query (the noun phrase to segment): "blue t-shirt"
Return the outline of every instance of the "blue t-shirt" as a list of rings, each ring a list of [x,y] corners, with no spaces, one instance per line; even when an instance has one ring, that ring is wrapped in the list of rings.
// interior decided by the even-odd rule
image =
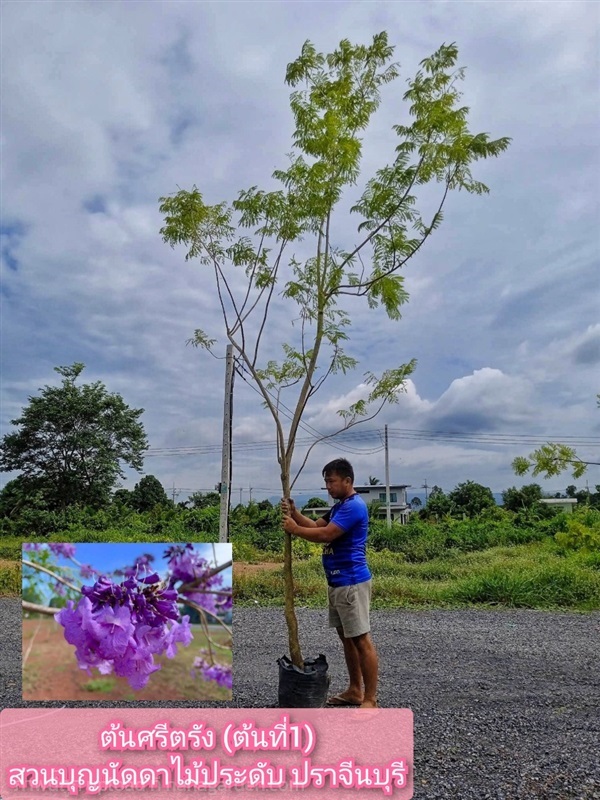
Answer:
[[[368,581],[371,577],[366,558],[366,542],[368,530],[368,512],[366,504],[359,495],[355,493],[334,505],[322,518],[327,522],[333,522],[345,532],[333,541],[323,545],[323,554],[322,559],[328,583],[332,587],[344,586]]]

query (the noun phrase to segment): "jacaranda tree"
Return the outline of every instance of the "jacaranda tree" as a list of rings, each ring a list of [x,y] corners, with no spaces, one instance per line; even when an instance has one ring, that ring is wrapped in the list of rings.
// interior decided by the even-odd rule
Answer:
[[[400,75],[385,31],[374,36],[371,45],[354,45],[344,39],[331,54],[320,54],[308,40],[298,58],[287,66],[286,81],[293,89],[290,103],[296,127],[288,166],[272,173],[282,188],[267,192],[255,186],[241,191],[233,202],[207,203],[196,186],[159,199],[165,223],[161,233],[166,243],[187,247],[186,260],[195,258],[212,273],[227,340],[233,345],[239,371],[257,387],[274,421],[282,491],[286,498],[308,457],[310,447],[292,475],[297,434],[309,404],[330,376],[356,368],[358,362],[345,351],[351,321],[347,303],[364,298],[370,310],[380,309],[395,321],[408,297],[400,270],[440,225],[446,198],[454,189],[482,195],[489,189],[470,174],[473,161],[499,155],[509,146],[509,138],[491,140],[487,133],[470,133],[467,123],[468,108],[460,105],[458,82],[464,78],[464,69],[456,68],[457,46],[444,44],[424,62],[403,97],[409,104],[405,122],[394,126],[397,142],[394,156],[358,189],[363,134],[380,103],[380,89]],[[366,395],[339,413],[342,431],[374,417],[386,403],[393,403],[417,364],[413,359],[379,373],[365,373]],[[294,609],[290,535],[284,535],[285,604],[291,659],[298,667],[303,664]],[[432,182],[440,185],[440,195],[435,212],[427,219],[417,206],[418,188]],[[357,219],[357,238],[343,236],[339,206],[344,197],[353,197],[351,212]],[[217,342],[216,332],[197,329],[192,342],[212,352]],[[281,304],[287,305],[286,318],[299,323],[288,327],[282,342],[281,316],[270,313]],[[281,343],[282,356],[279,362],[272,357],[273,343]],[[301,260],[297,254],[311,248],[313,254]]]

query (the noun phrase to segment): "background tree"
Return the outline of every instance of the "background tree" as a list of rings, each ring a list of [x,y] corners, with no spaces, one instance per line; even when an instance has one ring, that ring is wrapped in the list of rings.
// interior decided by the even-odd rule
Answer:
[[[378,485],[381,483],[379,478],[373,476],[369,476],[368,480],[368,484],[371,485]]]
[[[411,499],[410,504],[412,508],[419,508],[422,506],[422,502],[418,496],[416,496]]]
[[[253,501],[248,503],[246,506],[238,505],[231,515],[232,522],[235,522],[237,526],[247,526],[259,532],[262,532],[276,528],[278,538],[281,542],[281,532],[280,528],[281,518],[279,508],[274,506],[268,499],[257,502]]]
[[[433,515],[439,518],[444,516],[450,512],[451,508],[451,503],[448,497],[444,492],[440,486],[433,486],[430,493],[424,510],[420,513],[425,517]]]
[[[154,475],[146,475],[135,486],[131,494],[131,504],[134,509],[141,513],[152,509],[158,505],[171,505],[168,497],[160,481]]]
[[[42,511],[46,507],[41,489],[39,489],[34,481],[27,481],[23,476],[20,476],[7,482],[0,492],[0,516],[5,517],[15,517],[26,508],[34,508]]]
[[[511,511],[516,512],[537,507],[539,506],[539,501],[543,496],[542,487],[538,484],[530,484],[520,488],[512,487],[502,492],[502,500],[504,508]]]
[[[206,493],[198,492],[194,492],[189,497],[187,502],[195,509],[201,509],[220,505],[220,494],[217,492],[210,492]]]
[[[115,504],[127,507],[128,508],[133,508],[132,503],[132,491],[122,488],[120,488],[113,492],[112,498],[112,502]]]
[[[485,508],[490,508],[496,505],[494,497],[490,488],[481,485],[473,481],[469,480],[459,484],[448,495],[451,507],[451,512],[455,515],[465,515],[471,518],[476,516],[482,512]]]
[[[358,241],[343,242],[335,211],[346,191],[355,186],[359,178],[363,133],[380,102],[380,88],[398,77],[398,65],[391,62],[393,51],[385,32],[375,35],[370,46],[354,45],[344,39],[333,53],[323,55],[307,40],[299,57],[287,66],[286,81],[292,88],[291,105],[295,126],[289,166],[272,174],[284,187],[268,193],[255,186],[240,192],[237,200],[208,205],[196,187],[160,199],[165,224],[160,233],[171,246],[183,244],[188,248],[186,259],[196,258],[213,273],[227,338],[234,348],[239,373],[256,386],[275,423],[277,453],[283,495],[287,497],[318,439],[310,446],[293,477],[292,466],[297,436],[306,408],[330,375],[353,369],[358,363],[342,349],[349,338],[350,315],[341,301],[365,297],[370,308],[382,307],[391,319],[399,319],[401,306],[408,298],[399,270],[420,248],[442,221],[443,206],[450,191],[457,190],[480,194],[489,190],[471,176],[471,162],[498,155],[508,147],[509,138],[491,141],[486,133],[472,134],[467,127],[468,108],[461,106],[457,83],[464,78],[464,69],[455,67],[458,52],[455,44],[443,45],[423,62],[404,97],[410,104],[411,124],[393,126],[398,138],[395,158],[369,179],[350,210],[358,216]],[[394,403],[416,365],[414,359],[376,375],[369,371],[363,378],[369,392],[347,409],[339,409],[342,431],[374,417],[386,403]],[[285,611],[292,663],[303,666],[294,609],[291,538],[284,534]],[[295,321],[279,362],[261,355],[261,344],[280,341],[280,318],[269,315],[273,298],[280,296],[290,305],[286,317]],[[428,219],[416,208],[416,188],[434,181],[441,185],[436,211]],[[217,341],[210,332],[197,330],[191,342],[212,352]],[[312,255],[302,262],[296,254],[312,247]],[[252,235],[235,235],[245,228]]]
[[[119,394],[110,394],[100,381],[79,386],[74,383],[85,367],[80,362],[68,367],[58,367],[54,370],[64,377],[60,387],[45,386],[39,396],[29,398],[29,403],[19,418],[10,422],[21,429],[5,435],[0,446],[0,471],[20,471],[23,485],[42,493],[47,509],[62,509],[75,504],[98,507],[108,504],[111,492],[119,477],[124,478],[121,462],[140,471],[143,463],[142,455],[148,446],[143,427],[139,420],[144,409],[130,409]]]
[[[326,510],[329,508],[329,503],[322,498],[318,497],[311,497],[304,505],[301,510],[302,513],[305,514],[307,509],[311,508],[312,509],[316,508]],[[315,512],[310,515],[315,519],[323,515]]]
[[[579,489],[574,485],[567,486],[565,492],[566,497],[576,499],[579,505],[583,505],[596,508],[600,508],[600,484],[596,484],[593,491],[587,487],[584,489]]]
[[[329,503],[322,498],[318,497],[311,497],[305,504],[302,509],[302,514],[306,508],[329,508]]]

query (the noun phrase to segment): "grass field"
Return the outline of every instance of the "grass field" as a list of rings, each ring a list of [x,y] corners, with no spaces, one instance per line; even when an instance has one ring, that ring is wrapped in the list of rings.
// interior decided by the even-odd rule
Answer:
[[[111,700],[134,701],[146,700],[175,701],[231,701],[232,692],[213,683],[191,675],[192,664],[200,649],[208,645],[200,626],[192,626],[194,639],[188,647],[179,647],[177,656],[172,660],[163,655],[155,659],[162,669],[151,675],[148,684],[143,690],[134,692],[125,678],[100,675],[97,670],[92,670],[92,676],[78,667],[74,654],[74,648],[65,641],[62,627],[51,617],[23,619],[23,699],[40,701],[47,700],[70,700],[93,701]],[[222,644],[229,637],[223,629],[211,626],[210,633],[212,640]],[[222,663],[231,663],[231,649],[218,649],[216,659]]]
[[[15,596],[21,594],[21,569],[20,552],[19,550],[18,560],[13,560],[4,558],[0,558],[0,597],[5,596]]]
[[[449,551],[446,556],[419,563],[406,563],[399,554],[386,551],[370,552],[368,558],[374,579],[372,605],[375,609],[403,607],[454,608],[475,605],[577,610],[586,611],[600,609],[600,554],[580,552],[566,555],[559,553],[551,540],[468,552]],[[240,605],[283,606],[283,578],[281,565],[276,569],[270,561],[262,569],[256,563],[251,571],[238,569],[234,572],[234,602]],[[319,555],[315,553],[294,565],[296,603],[301,606],[321,607],[326,605],[326,585]]]

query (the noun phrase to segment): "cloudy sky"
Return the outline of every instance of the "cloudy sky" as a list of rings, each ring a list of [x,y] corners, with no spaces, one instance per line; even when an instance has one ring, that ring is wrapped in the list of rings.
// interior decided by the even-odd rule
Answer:
[[[285,70],[308,38],[322,51],[329,52],[344,38],[367,44],[375,33],[387,29],[402,75],[383,90],[381,106],[365,136],[361,181],[347,194],[345,209],[359,196],[365,179],[394,157],[394,124],[411,124],[402,96],[421,61],[444,43],[456,42],[467,73],[462,86],[471,131],[512,137],[511,147],[498,158],[475,165],[474,176],[491,187],[489,196],[450,194],[442,226],[403,269],[410,298],[398,323],[354,302],[348,352],[360,362],[353,372],[329,379],[310,407],[301,441],[337,429],[336,411],[364,394],[363,375],[417,359],[418,365],[399,402],[334,446],[316,446],[295,488],[312,493],[321,486],[322,463],[344,453],[354,462],[358,482],[385,474],[381,430],[389,424],[391,481],[419,487],[426,481],[448,489],[471,478],[498,490],[532,480],[515,478],[509,466],[513,456],[530,452],[534,441],[578,436],[580,457],[599,462],[600,414],[596,407],[600,356],[599,71],[599,3],[593,2],[112,2],[3,2],[2,6],[2,431],[39,387],[60,381],[52,367],[82,361],[85,381],[101,380],[142,414],[151,449],[143,467],[182,499],[192,490],[211,490],[220,478],[224,362],[185,344],[197,327],[218,339],[217,352],[226,352],[223,328],[209,272],[162,241],[158,198],[196,184],[208,203],[234,200],[240,190],[255,185],[273,190],[272,170],[285,167],[293,130]],[[278,493],[273,426],[256,393],[238,377],[234,386],[234,502]],[[293,337],[293,311],[278,297],[264,358],[279,358],[281,342]],[[342,211],[334,221],[335,244],[350,249],[357,241],[356,220]],[[550,491],[573,481],[566,475],[543,484]],[[600,467],[588,471],[590,486],[600,482]],[[427,187],[423,195],[424,207],[437,194]],[[124,485],[131,489],[137,478],[133,471]]]

